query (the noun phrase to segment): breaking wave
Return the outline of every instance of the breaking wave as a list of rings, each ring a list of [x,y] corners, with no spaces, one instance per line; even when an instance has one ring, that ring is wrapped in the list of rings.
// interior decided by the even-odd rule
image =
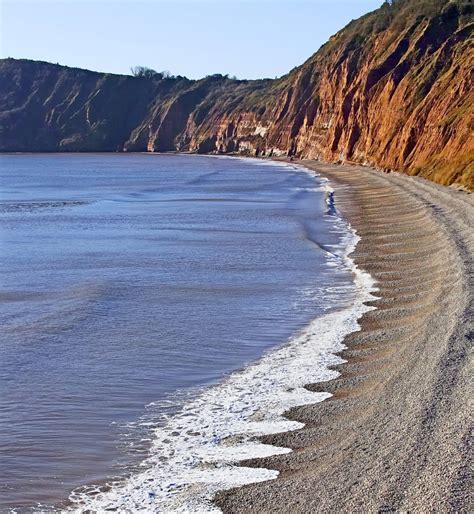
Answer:
[[[288,453],[290,449],[266,445],[259,442],[258,436],[300,429],[303,424],[286,419],[283,414],[292,407],[320,402],[332,395],[324,392],[310,392],[304,385],[333,379],[339,374],[329,368],[344,361],[335,354],[343,349],[343,340],[346,335],[359,329],[358,320],[363,313],[373,308],[365,305],[376,289],[371,275],[358,269],[350,256],[359,241],[357,234],[338,214],[334,194],[327,181],[323,181],[327,192],[328,214],[335,214],[335,222],[345,227],[346,237],[341,244],[328,250],[326,256],[328,266],[341,266],[352,271],[354,278],[355,300],[347,307],[321,315],[282,346],[270,351],[256,362],[228,376],[218,384],[204,389],[196,396],[184,403],[180,411],[153,428],[149,453],[139,469],[126,479],[120,479],[101,486],[87,486],[76,490],[70,495],[71,508],[90,509],[94,511],[115,510],[157,512],[204,512],[219,511],[212,503],[213,496],[218,491],[246,484],[275,479],[279,473],[275,470],[239,466],[239,462],[246,459]],[[141,423],[150,425],[149,420]]]

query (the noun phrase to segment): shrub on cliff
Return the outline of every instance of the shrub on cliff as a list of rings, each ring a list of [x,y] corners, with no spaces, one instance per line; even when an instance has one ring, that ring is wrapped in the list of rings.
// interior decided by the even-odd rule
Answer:
[[[142,66],[136,66],[129,68],[133,76],[139,78],[152,79],[156,79],[160,80],[164,78],[170,78],[171,76],[169,72],[158,72],[150,68]]]

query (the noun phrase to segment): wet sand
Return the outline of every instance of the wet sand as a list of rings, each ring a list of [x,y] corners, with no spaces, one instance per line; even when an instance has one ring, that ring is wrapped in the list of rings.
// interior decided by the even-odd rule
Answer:
[[[471,194],[394,173],[386,174],[361,167],[328,165],[305,160],[304,165],[329,178],[335,190],[335,204],[362,238],[354,254],[355,262],[377,280],[378,299],[372,302],[376,309],[365,314],[360,321],[361,331],[347,336],[342,356],[347,362],[335,368],[342,374],[330,382],[308,385],[312,391],[330,391],[334,395],[323,403],[295,408],[286,413],[288,417],[306,424],[302,430],[264,437],[263,442],[293,448],[292,453],[242,463],[246,465],[280,470],[279,479],[222,492],[216,496],[215,503],[225,512],[440,512],[472,512],[472,431],[473,364],[471,346],[474,338],[473,309],[474,200]]]

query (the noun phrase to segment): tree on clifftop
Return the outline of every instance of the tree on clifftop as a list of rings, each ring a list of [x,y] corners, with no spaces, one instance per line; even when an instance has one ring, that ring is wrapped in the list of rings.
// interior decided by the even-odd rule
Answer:
[[[150,68],[142,66],[135,66],[130,68],[131,74],[135,77],[140,78],[161,80],[164,79],[176,79],[174,78],[182,79],[186,77],[172,75],[169,71],[165,70],[165,71],[158,72]]]
[[[135,77],[150,79],[154,78],[161,79],[164,77],[163,73],[160,73],[150,68],[149,68],[142,66],[135,66],[130,68],[131,73]]]

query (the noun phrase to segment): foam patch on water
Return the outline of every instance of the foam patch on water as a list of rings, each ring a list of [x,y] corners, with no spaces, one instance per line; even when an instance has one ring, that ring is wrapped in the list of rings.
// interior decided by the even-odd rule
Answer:
[[[300,429],[303,424],[284,418],[283,413],[292,407],[320,402],[332,395],[323,392],[317,393],[308,391],[304,386],[308,384],[333,379],[339,374],[327,368],[344,361],[334,354],[344,348],[342,342],[345,335],[359,329],[358,320],[363,313],[371,309],[363,303],[373,298],[374,282],[370,275],[358,269],[349,255],[355,248],[359,239],[355,233],[339,216],[335,217],[336,223],[345,225],[347,237],[337,248],[332,248],[327,257],[328,265],[348,267],[354,272],[355,302],[346,308],[320,316],[282,347],[272,350],[255,363],[229,376],[219,384],[203,390],[197,397],[185,403],[181,411],[170,417],[164,425],[154,429],[153,438],[148,458],[142,463],[142,468],[127,479],[111,483],[106,487],[89,487],[74,491],[69,499],[80,509],[155,512],[210,512],[219,510],[211,503],[216,491],[277,478],[278,471],[243,467],[238,465],[240,460],[287,453],[292,450],[262,444],[256,440],[258,436]],[[328,181],[323,181],[328,192],[332,191]]]

